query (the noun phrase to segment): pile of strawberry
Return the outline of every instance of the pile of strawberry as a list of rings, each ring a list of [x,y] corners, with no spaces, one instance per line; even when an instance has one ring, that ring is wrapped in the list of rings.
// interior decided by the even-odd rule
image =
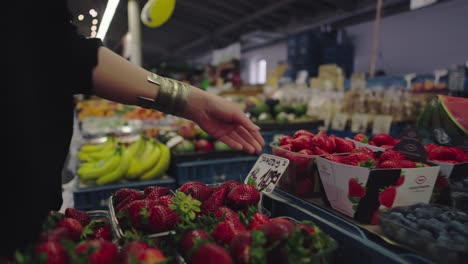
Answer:
[[[228,210],[222,215],[211,218],[207,216],[202,216],[190,224],[178,226],[177,242],[179,251],[187,263],[196,264],[222,264],[277,263],[313,263],[314,257],[333,247],[334,242],[312,223],[297,223],[285,218],[271,218],[251,207],[246,215],[242,211],[238,213]]]
[[[385,133],[381,133],[377,134],[374,136],[369,140],[369,138],[364,134],[360,133],[355,135],[354,140],[367,144],[387,149],[390,149],[400,142],[400,139],[394,138],[391,136]]]
[[[114,206],[120,226],[127,230],[133,229],[139,231],[149,234],[159,233],[173,230],[177,224],[182,222],[188,218],[192,220],[196,218],[200,215],[222,215],[227,211],[235,211],[244,210],[251,206],[257,205],[260,199],[260,193],[255,186],[249,184],[245,184],[231,180],[216,186],[209,186],[200,182],[189,182],[182,185],[176,195],[171,194],[169,189],[165,187],[153,186],[145,188],[143,194],[139,191],[131,189],[122,189],[116,192],[113,198]]]
[[[326,132],[322,131],[318,132],[316,135],[306,130],[297,130],[293,136],[285,136],[281,137],[279,144],[280,148],[300,154],[307,155],[323,155],[335,153],[348,153],[352,151],[355,147],[354,143],[351,141],[337,137],[334,135],[327,136]]]
[[[149,263],[148,260],[155,260],[150,263],[162,263],[165,259],[163,253],[157,249],[148,246],[148,250],[128,250],[126,246],[120,253],[117,244],[113,243],[112,238],[112,232],[109,221],[107,217],[103,217],[92,219],[87,212],[71,208],[67,208],[64,214],[54,211],[50,212],[43,225],[43,230],[40,236],[38,243],[24,251],[16,253],[16,262],[21,263],[40,263],[57,264],[80,263],[104,264],[123,263]]]
[[[428,154],[428,160],[447,163],[456,164],[461,163],[468,162],[468,152],[465,152],[461,149],[457,147],[444,146],[440,146],[433,144],[425,144],[425,149]]]
[[[364,147],[358,147],[353,150],[351,154],[342,156],[343,155],[328,155],[323,158],[336,162],[348,165],[355,166],[366,167],[372,169],[376,168],[383,169],[415,168],[429,166],[423,163],[413,161],[408,159],[400,152],[392,150],[391,149],[384,152],[378,157],[376,155],[371,149]]]

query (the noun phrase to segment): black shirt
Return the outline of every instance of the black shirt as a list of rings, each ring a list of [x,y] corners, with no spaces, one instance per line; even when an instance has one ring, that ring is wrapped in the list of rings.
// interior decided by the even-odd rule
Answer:
[[[87,39],[77,33],[76,27],[71,23],[71,15],[64,0],[39,1],[8,1],[4,3],[7,22],[4,26],[4,35],[2,39],[6,44],[4,65],[6,66],[4,89],[7,89],[7,98],[2,99],[6,118],[4,125],[7,161],[3,161],[8,170],[2,174],[0,196],[2,224],[0,224],[2,240],[1,255],[11,254],[13,250],[32,242],[38,236],[43,218],[49,210],[58,210],[61,205],[61,171],[67,155],[73,127],[73,95],[78,93],[89,94],[92,87],[92,71],[97,63],[97,51],[102,42],[96,39]]]

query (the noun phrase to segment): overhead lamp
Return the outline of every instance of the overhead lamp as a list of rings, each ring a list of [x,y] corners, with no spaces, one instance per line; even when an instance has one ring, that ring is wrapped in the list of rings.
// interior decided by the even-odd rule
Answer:
[[[92,22],[93,25],[97,25],[98,23],[98,19],[93,19]]]
[[[85,15],[81,14],[79,15],[78,16],[78,20],[80,21],[84,20],[84,16]]]
[[[92,31],[91,33],[91,37],[94,37],[92,38],[96,37],[96,31]]]
[[[97,30],[97,26],[93,25],[92,27],[91,25],[91,30],[94,31],[95,31]]]
[[[120,0],[109,0],[106,6],[103,17],[102,17],[98,33],[97,34],[97,38],[99,38],[103,41],[105,37],[116,10]]]
[[[97,12],[93,9],[91,9],[90,8],[89,13],[92,17],[96,17],[97,16]]]

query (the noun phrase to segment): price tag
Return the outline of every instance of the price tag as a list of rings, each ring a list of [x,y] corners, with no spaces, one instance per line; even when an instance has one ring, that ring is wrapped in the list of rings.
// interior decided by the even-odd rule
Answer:
[[[319,119],[324,121],[324,125],[320,127],[319,126],[319,130],[322,130],[327,131],[330,125],[331,118],[332,116],[331,112],[327,111],[328,112],[323,112],[319,114]]]
[[[375,115],[374,118],[373,123],[372,132],[375,136],[375,134],[384,133],[389,134],[390,132],[391,125],[392,121],[392,116],[388,115]]]
[[[348,114],[346,113],[336,113],[334,116],[332,121],[331,124],[333,130],[342,131],[344,131],[345,130],[348,118]]]
[[[266,154],[262,154],[258,159],[249,173],[245,180],[245,184],[252,178],[255,182],[258,189],[265,193],[272,193],[279,181],[282,176],[285,172],[289,164],[289,160],[284,158]]]
[[[357,133],[363,133],[367,131],[368,124],[369,120],[369,118],[367,114],[354,114],[352,117],[351,130],[352,132]]]

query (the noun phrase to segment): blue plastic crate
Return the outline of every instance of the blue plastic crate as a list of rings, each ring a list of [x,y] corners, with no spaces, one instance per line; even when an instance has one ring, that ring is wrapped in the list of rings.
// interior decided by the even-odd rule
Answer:
[[[206,183],[217,183],[229,180],[240,180],[246,177],[257,160],[257,156],[250,156],[246,157],[238,157],[234,158],[199,161],[187,162],[176,164],[172,176],[176,179],[178,186],[190,181],[198,181]]]
[[[147,181],[129,182],[105,185],[101,186],[92,186],[83,188],[79,188],[73,193],[74,203],[74,208],[81,210],[98,210],[107,209],[107,201],[110,196],[116,191],[123,188],[131,188],[139,190],[142,190],[146,187],[156,185],[176,189],[176,183],[174,179],[169,177],[165,177],[160,179]]]
[[[373,263],[432,263],[423,257],[398,247],[389,245],[375,235],[368,233],[354,224],[342,218],[335,215],[320,207],[280,190],[275,190],[272,194],[263,196],[263,205],[267,210],[271,212],[272,217],[287,216],[300,220],[310,220],[317,224],[322,230],[334,238],[338,243],[338,249],[335,256],[335,263],[358,263],[362,264]]]

